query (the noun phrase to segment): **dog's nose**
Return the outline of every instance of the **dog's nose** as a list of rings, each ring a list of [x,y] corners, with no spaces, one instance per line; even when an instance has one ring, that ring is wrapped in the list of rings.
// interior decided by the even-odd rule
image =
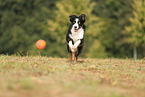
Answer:
[[[74,26],[74,28],[77,28],[77,26]]]

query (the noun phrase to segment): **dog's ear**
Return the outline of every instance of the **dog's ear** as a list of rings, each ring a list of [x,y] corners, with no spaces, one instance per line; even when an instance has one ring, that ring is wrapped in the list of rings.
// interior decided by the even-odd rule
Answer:
[[[85,22],[86,15],[84,14],[83,14],[79,16],[80,21],[83,23]]]
[[[78,16],[75,15],[70,15],[69,17],[71,22],[73,22],[76,17]]]

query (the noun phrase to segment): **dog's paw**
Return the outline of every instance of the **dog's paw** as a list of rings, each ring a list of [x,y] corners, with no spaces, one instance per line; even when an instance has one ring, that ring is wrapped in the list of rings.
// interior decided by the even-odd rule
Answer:
[[[74,52],[76,51],[76,49],[74,45],[71,47],[71,51]]]

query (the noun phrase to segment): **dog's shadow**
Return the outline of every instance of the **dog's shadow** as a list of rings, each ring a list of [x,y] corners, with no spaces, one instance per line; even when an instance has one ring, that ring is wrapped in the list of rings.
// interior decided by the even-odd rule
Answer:
[[[84,63],[84,60],[80,60],[75,63]]]
[[[84,63],[84,60],[79,60],[76,62],[68,60],[67,63],[70,63],[75,64],[80,63],[78,64]]]

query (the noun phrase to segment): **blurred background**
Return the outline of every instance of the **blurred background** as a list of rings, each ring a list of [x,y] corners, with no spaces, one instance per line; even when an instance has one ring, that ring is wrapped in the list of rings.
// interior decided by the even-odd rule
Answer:
[[[79,15],[86,14],[86,21],[85,44],[82,52],[81,57],[100,58],[112,57],[119,58],[133,58],[133,56],[140,58],[143,58],[145,55],[145,1],[143,0],[0,0],[0,54],[9,54],[7,55],[15,54],[19,54],[23,56],[28,55],[39,55],[39,51],[43,56],[60,57],[68,57],[66,46],[65,38],[70,22],[68,16],[74,14]],[[46,41],[46,48],[42,50],[38,50],[35,45],[38,39],[42,39]]]

